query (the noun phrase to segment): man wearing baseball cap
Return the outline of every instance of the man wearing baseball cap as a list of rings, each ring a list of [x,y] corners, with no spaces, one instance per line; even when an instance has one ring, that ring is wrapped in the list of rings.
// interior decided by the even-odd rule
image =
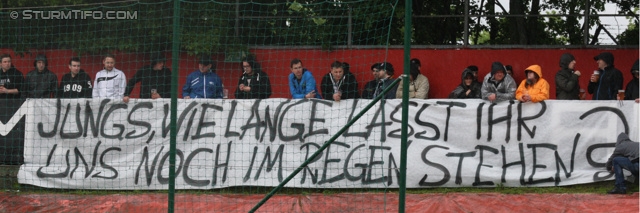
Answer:
[[[193,72],[187,76],[186,82],[183,88],[183,98],[186,99],[198,98],[221,99],[223,98],[223,87],[221,79],[215,72],[216,66],[215,62],[211,58],[211,56],[204,55],[206,56],[201,56],[199,63],[199,69]]]
[[[377,65],[378,78],[379,76],[378,81],[376,89],[373,95],[374,98],[383,92],[384,89],[386,88],[393,82],[392,77],[395,71],[392,64],[388,62],[383,62]],[[389,92],[384,95],[385,100],[386,99],[395,99],[396,97],[396,92],[398,87],[397,83]]]

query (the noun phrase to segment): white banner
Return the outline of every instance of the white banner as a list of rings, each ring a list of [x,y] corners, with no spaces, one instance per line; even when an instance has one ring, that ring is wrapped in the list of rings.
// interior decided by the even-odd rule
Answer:
[[[618,101],[548,101],[541,103],[504,102],[497,104],[476,100],[431,99],[427,100],[412,100],[409,106],[407,172],[407,187],[514,186],[549,186],[579,184],[612,179],[612,175],[604,169],[604,164],[612,152],[618,132],[628,132],[632,140],[638,140],[638,104],[626,100],[622,106]],[[50,100],[28,100],[23,106],[26,115],[24,163],[18,175],[20,183],[52,188],[95,189],[167,189],[169,172],[170,122],[170,100],[133,100],[127,104],[120,101],[82,99]],[[281,182],[365,107],[371,100],[345,100],[341,101],[269,99],[265,100],[178,100],[176,189],[205,189],[235,186],[276,186]],[[400,163],[401,100],[387,100],[383,107],[378,103],[357,121],[307,167],[292,179],[286,187],[327,188],[397,188]]]

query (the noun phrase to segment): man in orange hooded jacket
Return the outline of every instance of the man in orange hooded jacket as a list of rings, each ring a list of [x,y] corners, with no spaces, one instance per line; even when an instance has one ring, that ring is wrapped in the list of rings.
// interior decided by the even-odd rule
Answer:
[[[526,79],[521,82],[516,92],[516,99],[522,102],[539,102],[544,100],[549,99],[549,90],[550,86],[546,80],[542,78],[541,66],[537,65],[532,65],[525,69]]]

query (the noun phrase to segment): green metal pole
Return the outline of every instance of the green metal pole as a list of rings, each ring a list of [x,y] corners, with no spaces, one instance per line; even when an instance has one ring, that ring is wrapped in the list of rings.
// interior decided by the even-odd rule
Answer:
[[[389,91],[396,85],[397,85],[400,79],[396,79],[388,86],[383,90],[383,92],[376,97],[351,120],[342,128],[335,134],[326,142],[304,162],[292,173],[288,176],[275,188],[271,191],[257,204],[248,212],[252,213],[258,209],[278,191],[282,188],[294,177],[322,152],[341,135],[361,117],[366,112],[372,107]],[[384,108],[384,105],[380,106]]]
[[[177,127],[176,121],[177,119],[177,109],[178,87],[179,59],[180,55],[179,50],[180,45],[179,41],[180,35],[180,0],[174,0],[173,28],[172,49],[172,63],[171,88],[170,133],[170,147],[169,151],[170,155],[169,160],[169,183],[168,206],[168,212],[173,213],[175,204],[175,180],[176,175],[175,171],[176,165],[176,149]]]
[[[401,136],[401,152],[399,186],[399,205],[398,209],[400,213],[404,213],[405,211],[406,184],[407,152],[408,111],[409,95],[409,85],[411,44],[412,24],[411,20],[412,12],[412,0],[405,0],[405,16],[404,49],[404,74],[402,75],[403,85],[402,111]]]

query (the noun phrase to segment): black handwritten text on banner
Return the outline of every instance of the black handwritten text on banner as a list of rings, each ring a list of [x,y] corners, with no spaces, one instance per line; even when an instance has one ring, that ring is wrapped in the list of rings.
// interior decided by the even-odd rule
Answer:
[[[621,107],[616,101],[548,101],[538,104],[513,102],[492,104],[478,100],[433,100],[411,101],[410,106],[407,187],[510,186],[541,186],[568,185],[599,181],[613,178],[603,167],[619,133],[626,132],[636,141],[638,133],[638,104],[627,102]],[[169,128],[169,100],[134,100],[127,104],[109,100],[50,100],[29,100],[22,106],[26,112],[24,164],[19,171],[19,183],[55,188],[101,189],[168,189]],[[265,100],[179,100],[178,110],[177,163],[177,189],[201,189],[248,185],[276,186],[366,105],[370,100],[348,100],[342,101],[269,99]],[[286,186],[293,187],[358,188],[365,187],[398,187],[400,148],[401,105],[399,100],[387,100],[383,107],[376,105]]]

